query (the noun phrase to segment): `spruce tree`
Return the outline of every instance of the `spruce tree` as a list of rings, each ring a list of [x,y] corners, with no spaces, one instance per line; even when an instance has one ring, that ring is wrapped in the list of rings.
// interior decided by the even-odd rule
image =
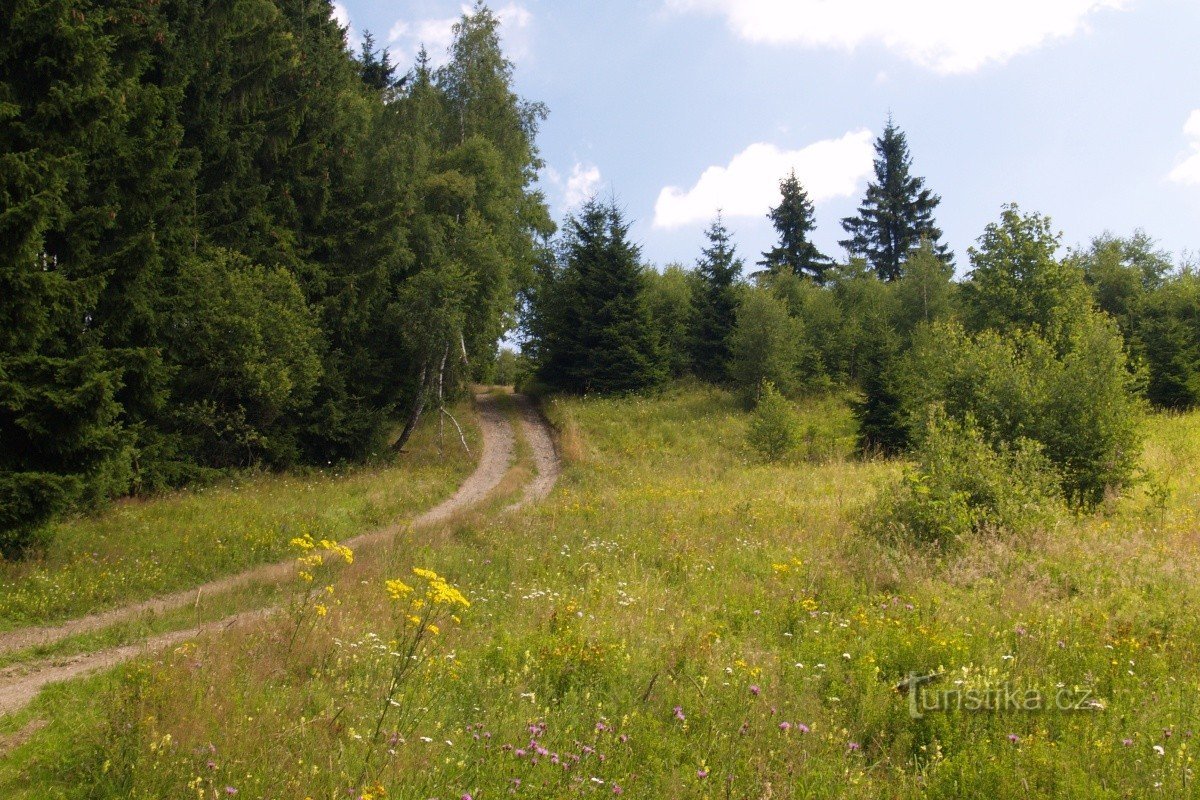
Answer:
[[[730,341],[736,322],[738,304],[735,287],[743,268],[742,260],[738,258],[728,230],[719,213],[705,233],[708,243],[697,263],[696,272],[701,281],[693,300],[693,320],[692,351],[694,371],[699,378],[718,383],[726,379],[730,354]]]
[[[385,47],[376,49],[374,35],[368,30],[364,32],[358,61],[360,74],[365,85],[380,92],[393,88],[396,84],[396,66],[392,63],[389,50]]]
[[[757,262],[771,272],[789,271],[797,275],[807,276],[819,283],[823,283],[826,271],[830,265],[829,259],[816,248],[809,238],[815,228],[814,207],[793,169],[780,183],[781,203],[772,209],[767,214],[779,236],[779,243],[770,250],[763,253],[763,261]]]
[[[850,238],[839,242],[851,255],[864,258],[882,279],[891,281],[901,277],[904,263],[912,250],[927,240],[937,256],[948,264],[953,262],[947,245],[939,242],[942,232],[935,225],[933,213],[941,198],[924,187],[924,179],[910,174],[912,162],[905,135],[889,117],[883,135],[875,141],[876,158],[874,162],[875,180],[869,183],[857,216],[842,219],[842,225]]]
[[[547,272],[544,284],[537,292],[532,329],[539,378],[554,388],[576,392],[619,393],[645,389],[662,381],[664,371],[650,316],[637,246],[628,241],[628,224],[615,204],[591,200],[567,221],[560,263]]]

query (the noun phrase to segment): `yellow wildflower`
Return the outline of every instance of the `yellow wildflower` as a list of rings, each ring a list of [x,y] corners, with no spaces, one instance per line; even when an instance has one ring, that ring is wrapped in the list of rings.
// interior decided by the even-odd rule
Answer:
[[[406,584],[401,579],[392,579],[386,581],[385,586],[388,593],[392,599],[397,600],[409,594],[413,591],[412,587]]]

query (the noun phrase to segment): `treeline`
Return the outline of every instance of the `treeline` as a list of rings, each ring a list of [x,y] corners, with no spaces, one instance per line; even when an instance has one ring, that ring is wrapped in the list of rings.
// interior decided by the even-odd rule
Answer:
[[[532,187],[540,164],[534,139],[546,109],[516,96],[493,14],[480,3],[457,23],[447,65],[433,69],[424,53],[403,77],[368,36],[360,54],[350,54],[328,0],[11,0],[0,11],[0,547],[11,556],[53,515],[125,494],[174,487],[218,470],[262,464],[274,467],[360,458],[387,445],[395,427],[493,364],[497,339],[510,322],[517,290],[530,282],[539,241],[554,230],[542,198]]]
[[[1049,218],[1008,205],[969,251],[970,267],[960,281],[933,215],[940,201],[911,170],[912,161],[904,134],[890,120],[876,146],[875,173],[856,215],[843,221],[847,259],[837,262],[813,246],[814,209],[795,174],[782,178],[780,204],[769,212],[779,240],[749,271],[720,216],[712,223],[694,269],[672,264],[660,272],[642,265],[622,214],[614,204],[592,201],[568,221],[556,260],[543,265],[527,310],[531,378],[555,390],[581,392],[633,391],[653,387],[668,379],[690,375],[737,388],[753,403],[766,386],[790,396],[836,388],[857,390],[861,446],[865,452],[919,452],[933,441],[947,455],[946,431],[995,455],[993,475],[1020,474],[1019,466],[1047,476],[1063,503],[1085,509],[1132,482],[1140,445],[1138,422],[1144,400],[1165,408],[1190,408],[1200,403],[1200,277],[1187,265],[1174,266],[1142,232],[1124,240],[1107,235],[1064,255]],[[978,487],[954,485],[948,495],[994,505]]]

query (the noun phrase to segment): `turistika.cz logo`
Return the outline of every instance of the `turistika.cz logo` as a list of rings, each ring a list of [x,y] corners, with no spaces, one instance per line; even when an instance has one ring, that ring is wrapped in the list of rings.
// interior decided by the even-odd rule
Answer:
[[[1106,703],[1095,696],[1093,688],[1085,686],[1059,684],[1049,689],[1019,685],[1006,682],[965,685],[961,682],[951,686],[939,685],[942,674],[923,675],[911,673],[896,688],[900,691],[907,693],[910,717],[918,720],[931,713],[979,713],[1098,712],[1106,709]]]

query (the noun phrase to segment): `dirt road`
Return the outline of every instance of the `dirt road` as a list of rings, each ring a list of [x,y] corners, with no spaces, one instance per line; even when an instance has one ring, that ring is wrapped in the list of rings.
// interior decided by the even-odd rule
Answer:
[[[475,397],[483,441],[479,464],[451,497],[407,523],[399,523],[343,542],[352,549],[391,538],[408,526],[423,527],[440,523],[483,502],[500,483],[514,461],[516,433],[495,395],[480,393]],[[203,632],[236,626],[270,613],[269,609],[245,612],[198,627],[162,634],[140,643],[87,654],[18,664],[0,670],[0,715],[11,713],[27,705],[45,685],[118,664],[142,654],[174,645]],[[293,560],[262,566],[194,588],[51,626],[27,628],[0,635],[0,653],[53,643],[74,635],[94,631],[147,614],[157,614],[195,603],[199,597],[217,595],[247,584],[289,580],[295,569]],[[552,489],[561,469],[548,422],[526,396],[513,395],[520,413],[523,436],[530,446],[537,474],[526,486],[521,500],[505,509],[512,510],[544,498]]]

